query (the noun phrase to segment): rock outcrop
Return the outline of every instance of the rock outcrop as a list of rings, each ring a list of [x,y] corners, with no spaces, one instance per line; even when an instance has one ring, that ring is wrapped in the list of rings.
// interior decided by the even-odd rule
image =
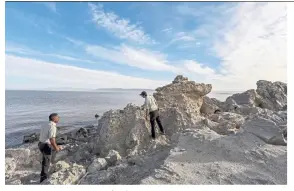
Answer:
[[[246,130],[245,131],[253,134],[264,141],[265,142],[269,144],[280,145],[286,145],[286,144],[283,140],[282,133],[282,129],[279,128],[279,127],[274,121],[260,117],[256,117],[247,121],[243,124],[242,129]]]
[[[237,105],[248,105],[252,107],[260,107],[261,103],[261,97],[257,94],[256,90],[251,89],[253,90],[248,90],[242,93],[235,94],[227,98],[227,100],[229,99],[233,99]]]
[[[31,143],[35,142],[39,140],[40,134],[36,133],[33,133],[29,135],[25,135],[23,139],[23,143]]]
[[[279,111],[284,110],[287,106],[287,84],[280,82],[272,82],[261,80],[256,83],[258,88],[255,90],[249,90],[242,93],[232,95],[232,96],[228,97],[226,101],[222,104],[225,111],[243,113],[246,115],[255,114],[261,111],[261,109],[266,109],[274,111]]]
[[[223,110],[220,106],[223,104],[221,102],[214,98],[210,98],[206,96],[203,99],[203,103],[201,107],[200,112],[204,114],[213,114],[219,112],[221,112]]]
[[[105,113],[99,120],[99,137],[97,141],[97,146],[96,151],[102,155],[106,155],[109,150],[116,150],[123,156],[129,155],[130,153],[137,154],[147,146],[150,145],[150,130],[151,130],[149,122],[145,120],[145,113],[140,107],[129,104],[124,110],[110,111]],[[190,128],[200,122],[204,118],[199,115],[203,100],[203,96],[207,95],[211,90],[212,86],[209,84],[198,84],[181,76],[177,76],[173,83],[157,89],[154,95],[160,108],[160,115],[168,136],[171,136],[178,131],[186,128]]]
[[[266,108],[272,110],[283,110],[283,109],[287,104],[287,84],[280,82],[271,82],[263,80],[261,80],[257,82],[257,92],[262,98],[261,108]]]
[[[176,77],[176,78],[173,83],[167,85],[156,89],[154,96],[158,103],[159,107],[164,109],[165,108],[175,107],[180,110],[188,113],[192,115],[196,115],[200,114],[200,110],[203,102],[203,97],[209,93],[211,92],[212,86],[211,84],[203,84],[196,83],[193,81],[188,81],[188,79],[180,77]]]
[[[64,161],[62,165],[59,161],[57,164],[61,165],[61,169],[57,171],[52,174],[51,175],[49,179],[48,179],[41,183],[43,184],[58,185],[67,185],[74,184],[78,183],[78,182],[86,172],[85,168],[81,165],[75,164],[70,165],[65,163]]]

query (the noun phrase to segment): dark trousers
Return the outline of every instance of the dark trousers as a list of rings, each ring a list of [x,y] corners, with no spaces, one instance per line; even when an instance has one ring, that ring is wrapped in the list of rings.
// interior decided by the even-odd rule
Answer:
[[[164,133],[164,130],[160,119],[158,110],[154,111],[153,111],[149,113],[150,117],[151,128],[151,132],[152,138],[155,138],[155,121],[156,121],[161,132]]]
[[[51,157],[51,149],[49,145],[50,144],[44,143],[39,142],[38,146],[40,151],[42,154],[42,168],[40,176],[40,183],[42,182],[49,177],[49,169]]]

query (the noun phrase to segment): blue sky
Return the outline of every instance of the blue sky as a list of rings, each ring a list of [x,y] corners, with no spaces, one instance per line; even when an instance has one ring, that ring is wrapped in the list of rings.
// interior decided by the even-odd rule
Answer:
[[[176,75],[182,74],[199,83],[211,83],[214,90],[244,90],[255,87],[256,81],[260,79],[275,81],[286,81],[286,22],[287,16],[285,3],[246,3],[192,2],[188,3],[180,2],[106,2],[102,3],[74,2],[6,2],[5,14],[6,62],[6,89],[26,89],[83,88],[87,89],[106,88],[154,88],[171,82]]]

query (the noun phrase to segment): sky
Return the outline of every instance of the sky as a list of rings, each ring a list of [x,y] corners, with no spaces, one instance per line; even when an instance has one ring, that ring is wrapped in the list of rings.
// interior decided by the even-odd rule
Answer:
[[[153,89],[168,84],[178,75],[183,75],[198,83],[212,84],[212,91],[244,91],[248,89],[255,89],[257,80],[282,81],[287,83],[287,31],[287,10],[286,3],[276,2],[141,2],[5,2],[5,79],[6,89],[54,89],[58,88],[85,89],[110,88],[126,88]]]

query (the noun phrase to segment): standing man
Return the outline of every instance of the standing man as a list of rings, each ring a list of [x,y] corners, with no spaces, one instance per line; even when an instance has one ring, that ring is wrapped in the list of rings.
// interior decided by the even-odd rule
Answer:
[[[57,113],[52,113],[49,117],[49,125],[41,128],[41,130],[39,142],[38,147],[42,154],[42,169],[40,177],[40,183],[41,183],[48,178],[49,174],[49,168],[51,160],[51,154],[52,148],[57,152],[58,152],[62,149],[58,146],[57,146],[55,138],[56,138],[56,134],[57,128],[56,130],[56,125],[59,121],[59,117]]]
[[[157,123],[160,130],[163,135],[165,134],[159,115],[159,109],[157,103],[155,99],[152,95],[146,95],[148,94],[144,91],[139,95],[142,96],[144,99],[145,97],[145,102],[144,106],[146,110],[146,121],[148,117],[148,112],[150,116],[151,130],[151,135],[154,140],[155,138],[155,119]]]

